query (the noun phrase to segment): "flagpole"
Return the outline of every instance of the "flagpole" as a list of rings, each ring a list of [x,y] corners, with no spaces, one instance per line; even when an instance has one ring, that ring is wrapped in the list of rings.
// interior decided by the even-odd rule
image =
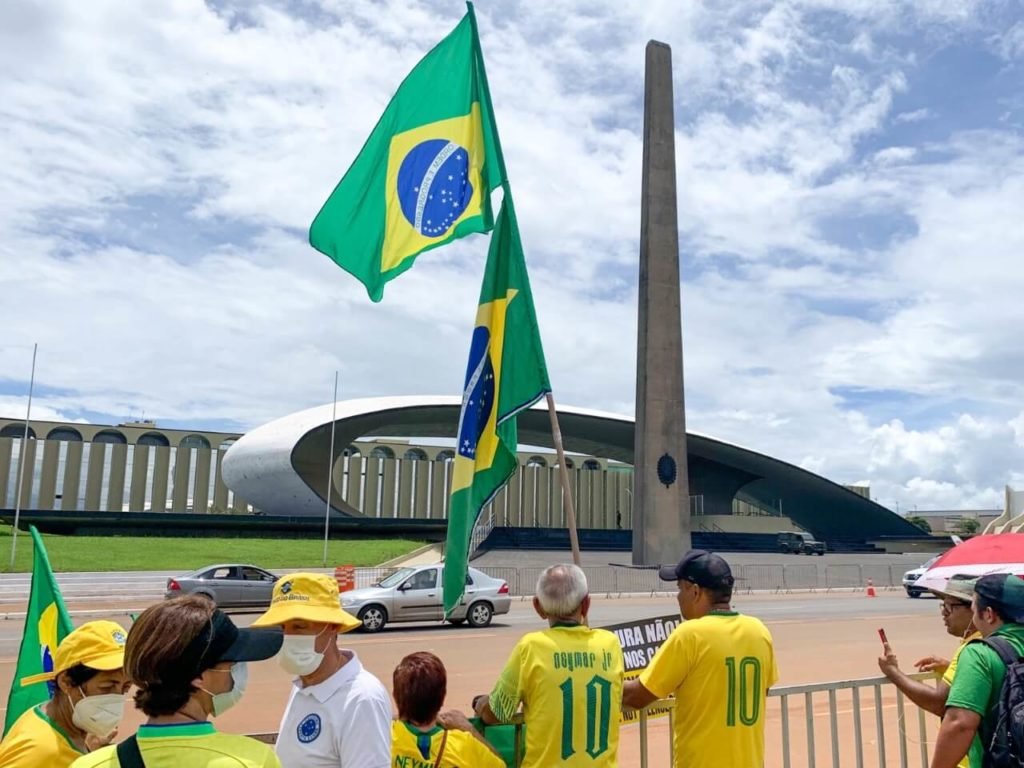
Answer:
[[[336,424],[336,411],[338,392],[338,370],[335,371],[334,392],[332,403],[332,412],[331,433],[327,479],[327,484],[324,533],[323,566],[327,567],[331,496],[333,481],[334,447]]]
[[[36,342],[33,347],[33,353],[30,380],[30,384],[24,429],[19,453],[18,472],[16,491],[14,527],[12,533],[12,541],[10,567],[13,572],[16,552],[16,540],[20,517],[24,471],[24,463],[26,454],[30,424],[31,407],[34,387],[34,379],[38,345]]]
[[[552,434],[556,451],[558,464],[560,469],[561,482],[569,532],[573,561],[575,565],[580,566],[581,560],[573,495],[570,489],[569,478],[561,432],[554,399],[550,391],[545,394],[551,422]]]

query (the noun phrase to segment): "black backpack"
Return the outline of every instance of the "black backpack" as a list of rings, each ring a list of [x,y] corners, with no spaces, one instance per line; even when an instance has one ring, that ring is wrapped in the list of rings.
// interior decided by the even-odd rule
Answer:
[[[1003,637],[993,636],[983,640],[984,644],[996,651],[1006,667],[1006,673],[997,703],[986,717],[984,723],[987,741],[982,768],[1024,768],[1024,659],[1010,642]]]

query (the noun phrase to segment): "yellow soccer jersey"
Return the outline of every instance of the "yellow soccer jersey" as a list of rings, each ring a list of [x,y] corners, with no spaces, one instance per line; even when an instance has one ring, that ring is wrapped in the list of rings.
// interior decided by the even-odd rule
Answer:
[[[509,721],[522,703],[526,727],[526,753],[522,768],[550,768],[555,765],[570,768],[616,766],[624,669],[622,649],[617,637],[609,631],[578,625],[557,625],[549,629],[527,634],[516,645],[489,699],[490,707],[501,721]]]
[[[639,678],[646,689],[661,698],[674,693],[676,700],[673,737],[675,768],[762,768],[764,760],[764,732],[766,692],[778,679],[771,634],[759,619],[730,612],[714,612],[702,618],[683,622],[669,636]]]
[[[980,632],[976,631],[965,638],[955,652],[946,671],[943,675],[942,679],[948,686],[952,686],[956,671],[960,654],[969,642],[982,637]],[[969,754],[962,759],[958,764],[958,768],[970,768]]]
[[[281,768],[281,764],[270,746],[245,736],[219,733],[210,722],[140,726],[136,736],[146,768]],[[116,746],[111,745],[79,758],[72,768],[119,768],[120,764],[116,754]]]
[[[43,765],[49,768],[66,768],[83,754],[72,742],[69,736],[60,729],[45,713],[44,703],[25,711],[18,719],[0,744],[0,765],[4,768],[38,768]]]
[[[394,721],[392,727],[392,768],[434,768],[442,742],[443,729],[439,726],[427,731],[422,731],[401,721]],[[505,768],[505,762],[471,734],[464,731],[449,730],[439,768]]]

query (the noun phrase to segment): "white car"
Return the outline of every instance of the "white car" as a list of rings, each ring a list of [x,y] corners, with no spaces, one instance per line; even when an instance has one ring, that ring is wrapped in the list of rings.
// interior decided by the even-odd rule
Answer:
[[[903,585],[907,593],[910,598],[918,598],[928,590],[914,587],[915,583],[925,572],[939,557],[939,554],[930,559],[920,567],[906,572],[903,577]]]
[[[359,618],[365,631],[378,632],[389,622],[438,621],[443,620],[442,587],[443,563],[401,568],[374,586],[341,593],[341,606],[347,612]],[[509,587],[506,581],[490,577],[476,569],[469,567],[463,601],[453,612],[449,622],[457,625],[465,622],[474,627],[484,627],[490,624],[493,615],[509,613],[511,602]]]

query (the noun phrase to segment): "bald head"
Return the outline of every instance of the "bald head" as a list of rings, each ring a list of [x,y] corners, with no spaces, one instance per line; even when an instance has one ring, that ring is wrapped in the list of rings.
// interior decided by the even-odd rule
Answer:
[[[550,617],[571,617],[577,613],[588,594],[588,587],[586,577],[582,569],[575,565],[566,564],[550,566],[541,573],[536,586],[536,598],[541,609]]]

